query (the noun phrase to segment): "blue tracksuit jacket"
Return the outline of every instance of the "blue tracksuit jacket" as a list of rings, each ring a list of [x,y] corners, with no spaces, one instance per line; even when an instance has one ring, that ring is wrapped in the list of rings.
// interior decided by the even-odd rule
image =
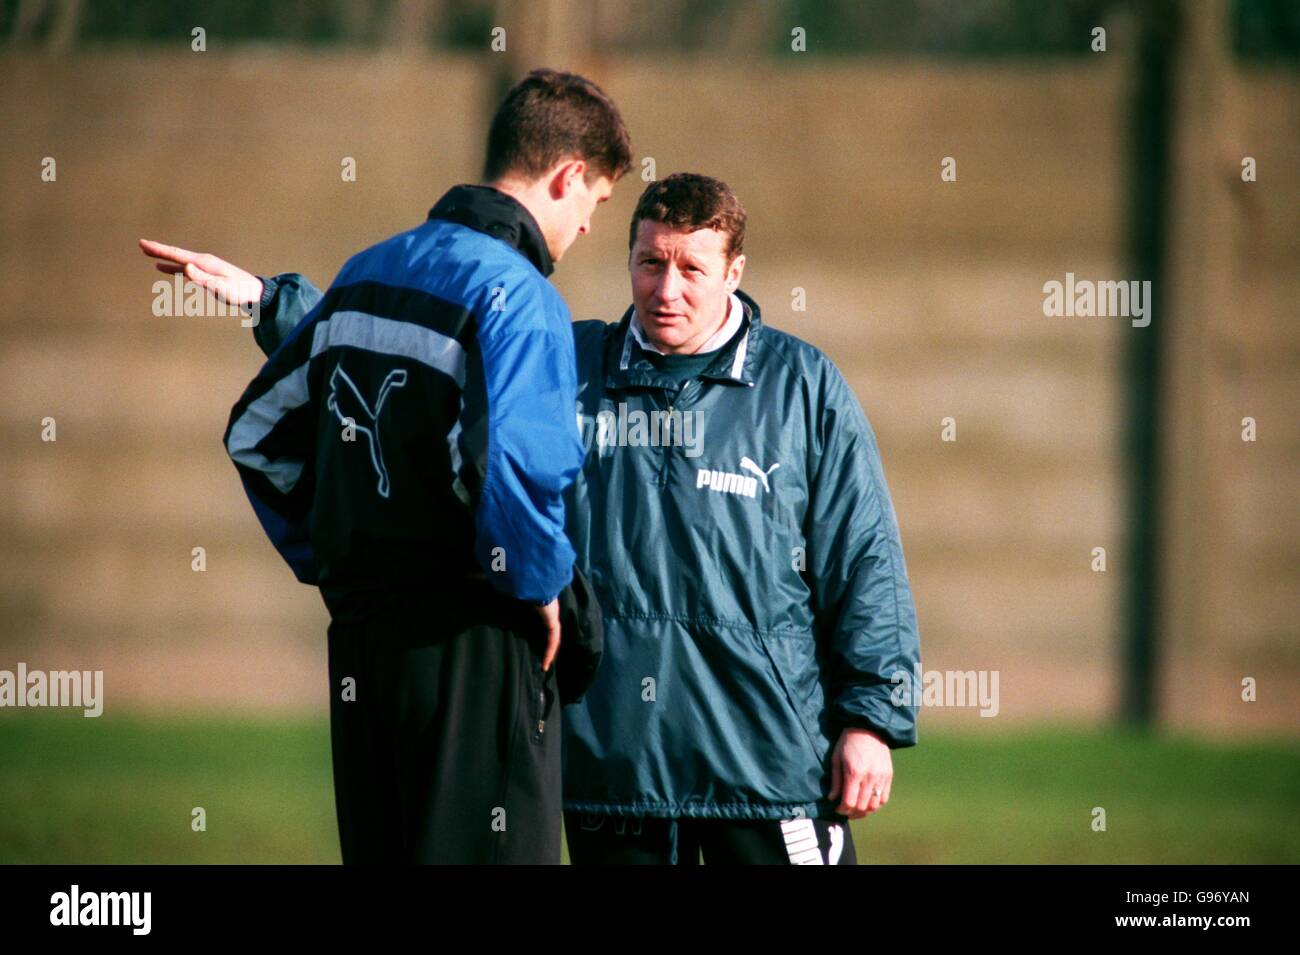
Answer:
[[[288,309],[278,318],[295,322],[231,412],[224,441],[264,529],[301,581],[318,585],[335,616],[364,606],[369,596],[395,586],[415,586],[482,571],[502,593],[533,603],[549,603],[571,580],[575,554],[565,535],[564,493],[580,471],[583,451],[574,414],[577,386],[572,332],[567,307],[548,279],[553,264],[535,220],[516,200],[486,186],[457,186],[436,203],[425,223],[367,249],[348,261],[331,287],[302,315]],[[269,281],[263,304],[282,291]]]

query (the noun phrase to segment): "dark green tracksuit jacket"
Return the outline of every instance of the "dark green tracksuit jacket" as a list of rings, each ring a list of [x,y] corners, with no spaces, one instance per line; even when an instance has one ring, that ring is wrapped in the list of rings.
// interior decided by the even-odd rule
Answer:
[[[797,338],[763,325],[757,303],[740,292],[745,328],[700,375],[682,384],[658,372],[629,335],[630,307],[619,322],[584,321],[574,324],[579,386],[578,422],[586,448],[584,467],[565,507],[569,535],[604,613],[605,645],[600,671],[584,699],[564,711],[564,791],[567,810],[651,816],[750,819],[829,815],[838,801],[827,800],[831,746],[846,725],[872,730],[893,749],[916,744],[916,710],[906,692],[920,666],[919,636],[899,532],[873,431],[851,389],[825,354]],[[256,338],[268,352],[314,304],[319,293],[298,275],[268,279]]]

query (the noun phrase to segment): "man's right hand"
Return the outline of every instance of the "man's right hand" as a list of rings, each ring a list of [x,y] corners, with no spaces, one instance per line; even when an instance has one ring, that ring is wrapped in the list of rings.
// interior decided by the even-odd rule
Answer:
[[[188,280],[208,290],[221,302],[239,305],[255,305],[260,301],[263,291],[263,284],[259,278],[216,256],[206,253],[199,253],[141,238],[139,244],[144,254],[156,260],[155,268],[170,275],[183,272]]]
[[[547,630],[548,644],[542,667],[543,672],[548,671],[558,652],[561,636],[558,597],[547,604],[542,606],[534,605],[534,609],[541,617]]]

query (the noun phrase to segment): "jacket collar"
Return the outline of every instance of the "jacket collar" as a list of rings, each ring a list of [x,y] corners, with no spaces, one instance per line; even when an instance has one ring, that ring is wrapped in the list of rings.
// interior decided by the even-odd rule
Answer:
[[[631,331],[635,307],[629,306],[609,338],[609,350],[606,355],[606,388],[623,388],[639,386],[677,388],[677,383],[657,370],[639,347]],[[759,352],[762,326],[760,309],[756,302],[740,289],[735,294],[740,301],[744,311],[743,329],[737,341],[722,348],[700,377],[753,387],[756,368],[756,357]]]
[[[554,270],[554,264],[539,226],[530,212],[514,198],[491,187],[479,185],[457,185],[446,192],[429,212],[428,219],[440,219],[466,226],[505,242],[529,259],[544,277],[549,277]]]

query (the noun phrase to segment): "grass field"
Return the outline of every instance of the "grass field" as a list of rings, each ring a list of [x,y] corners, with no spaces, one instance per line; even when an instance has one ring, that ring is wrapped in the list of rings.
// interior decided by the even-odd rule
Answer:
[[[861,863],[1300,863],[1300,747],[1288,740],[1217,744],[1128,733],[1046,728],[1031,733],[971,735],[928,731],[918,747],[895,753],[896,779],[887,809],[853,826]],[[64,711],[10,711],[0,718],[0,863],[333,863],[339,861],[326,720],[125,717],[88,719]],[[206,809],[207,831],[191,832],[191,809]],[[1106,832],[1091,830],[1093,807],[1106,811]]]

